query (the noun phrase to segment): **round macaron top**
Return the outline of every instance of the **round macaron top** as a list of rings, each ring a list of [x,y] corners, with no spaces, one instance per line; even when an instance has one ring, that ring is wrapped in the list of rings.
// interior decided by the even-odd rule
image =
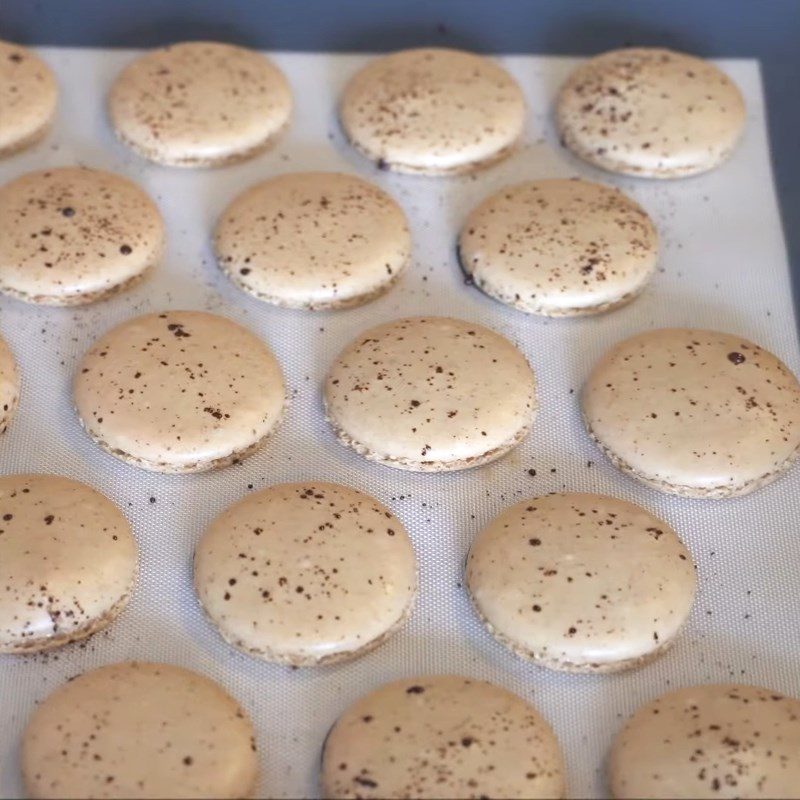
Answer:
[[[562,88],[557,103],[557,120],[563,142],[578,155],[596,166],[625,174],[667,178],[696,174],[715,167],[730,155],[741,134],[745,119],[744,101],[738,87],[713,64],[689,55],[659,48],[631,48],[611,51],[588,60],[572,73]]]
[[[500,514],[476,537],[467,562],[466,582],[479,615],[501,642],[516,652],[555,669],[592,672],[611,671],[639,665],[671,642],[688,616],[696,589],[696,578],[691,556],[673,530],[666,523],[638,506],[620,499],[592,494],[569,493],[548,495],[515,504]]]
[[[524,97],[515,80],[500,66],[490,59],[464,51],[440,48],[421,48],[401,51],[372,60],[350,80],[341,99],[340,118],[346,135],[363,154],[383,167],[403,172],[430,174],[459,173],[471,170],[502,157],[521,137],[526,112]]]
[[[215,232],[215,247],[221,268],[242,289],[267,302],[295,308],[332,308],[358,304],[380,293],[394,282],[408,263],[411,248],[410,233],[404,213],[391,197],[376,186],[352,175],[332,172],[308,172],[282,175],[253,186],[234,200],[222,215]]]
[[[58,87],[51,69],[33,52],[21,46],[0,40],[0,124],[0,156],[11,154],[33,143],[45,133],[54,118],[58,96]]]
[[[133,585],[137,569],[137,548],[128,522],[116,505],[88,485],[59,476],[39,474],[19,474],[0,477],[0,652],[22,652],[46,649],[86,636],[110,622],[127,599]]]
[[[331,368],[325,383],[326,412],[340,439],[368,458],[400,468],[424,471],[454,470],[473,466],[497,458],[521,440],[530,427],[536,412],[535,377],[523,354],[506,339],[488,328],[462,320],[442,317],[421,317],[396,320],[368,330],[345,348]]]
[[[467,798],[490,797],[517,798],[564,798],[565,784],[560,747],[549,725],[532,706],[516,695],[490,683],[454,675],[438,675],[398,681],[383,686],[355,702],[335,723],[324,745],[321,780],[323,796],[334,798]]]
[[[156,206],[142,189],[122,176],[94,169],[67,167],[28,173],[0,187],[0,291],[28,302],[56,305],[70,305],[91,302],[117,290],[139,277],[160,259],[165,239],[164,225]]]
[[[701,496],[720,496],[747,491],[788,466],[800,446],[800,384],[784,363],[758,345],[732,334],[692,329],[658,329],[637,335],[616,345],[597,363],[585,384],[582,395],[583,413],[590,432],[610,458],[624,469],[664,490]]]
[[[5,341],[0,336],[0,433],[4,432],[17,407],[19,394],[19,377],[13,355]]]
[[[369,496],[348,487],[322,482],[280,484],[250,495],[223,512],[208,528],[195,553],[195,587],[205,610],[227,641],[252,655],[295,665],[308,665],[345,659],[378,644],[406,619],[416,591],[416,565],[413,547],[401,522],[384,506]]]
[[[118,798],[239,798],[252,796],[257,779],[258,761],[252,723],[234,699],[216,683],[192,671],[165,664],[131,662],[111,665],[82,674],[56,690],[37,707],[29,721],[22,740],[22,764],[25,786],[30,796],[40,798],[87,797]]]
[[[151,160],[173,166],[208,166],[234,162],[254,154],[268,145],[288,124],[292,109],[291,89],[281,71],[258,52],[228,44],[209,42],[185,42],[149,52],[135,60],[122,71],[112,87],[108,102],[111,121],[120,139]]]
[[[621,800],[631,798],[794,798],[800,786],[800,700],[764,688],[745,685],[723,684],[694,686],[671,692],[640,708],[628,721],[614,741],[609,762],[609,779],[612,796]]]
[[[224,317],[197,311],[169,311],[145,315],[128,321],[111,330],[91,347],[79,366],[74,385],[75,404],[84,427],[102,447],[126,461],[154,470],[179,472],[196,471],[222,465],[232,457],[247,452],[271,432],[281,418],[285,397],[284,383],[278,363],[266,345],[250,331]]]
[[[473,210],[464,224],[459,239],[461,266],[478,287],[494,298],[527,312],[556,316],[594,313],[607,310],[634,298],[653,274],[658,254],[658,237],[652,222],[640,206],[617,189],[579,180],[552,179],[528,182],[505,188],[490,197]]]

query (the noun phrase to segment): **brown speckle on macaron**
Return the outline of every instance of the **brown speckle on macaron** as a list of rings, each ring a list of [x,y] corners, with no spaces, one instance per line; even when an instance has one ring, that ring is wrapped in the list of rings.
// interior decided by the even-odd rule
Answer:
[[[23,735],[21,759],[27,795],[47,799],[70,797],[144,798],[163,797],[202,798],[227,798],[252,797],[259,769],[252,724],[233,698],[218,685],[200,674],[167,664],[132,662],[109,665],[77,676],[44,699],[31,716]]]
[[[559,94],[556,116],[562,143],[580,157],[594,165],[618,173],[660,178],[671,178],[697,174],[716,167],[730,156],[741,135],[745,120],[744,101],[738,88],[724,73],[711,63],[690,55],[660,48],[627,48],[608,52],[595,57],[578,66],[566,81]]]
[[[40,141],[48,132],[55,116],[58,97],[58,87],[53,73],[43,60],[30,50],[10,42],[0,41],[0,140],[0,158],[11,155]]]
[[[194,585],[208,617],[230,644],[258,658],[299,666],[336,662],[359,656],[383,642],[403,624],[411,611],[417,584],[414,550],[402,524],[390,511],[368,495],[335,483],[279,484],[249,495],[222,513],[207,530],[195,552]]]
[[[100,300],[135,284],[161,258],[165,235],[163,222],[156,206],[144,191],[126,178],[115,174],[86,168],[66,167],[24,174],[0,188],[0,292],[31,303],[61,306],[83,304]]]
[[[421,317],[396,320],[366,331],[341,353],[329,372],[325,385],[326,414],[340,440],[367,458],[396,468],[420,471],[449,471],[483,464],[503,456],[526,435],[536,414],[535,377],[523,354],[506,339],[488,328],[456,319],[440,317]]]
[[[146,469],[163,472],[198,472],[230,464],[255,450],[272,433],[283,413],[285,389],[280,367],[267,346],[250,331],[223,317],[196,311],[171,311],[135,318],[111,330],[92,347],[80,363],[74,384],[75,404],[84,428],[101,447],[119,458]]]
[[[491,684],[454,675],[438,675],[390,683],[361,698],[340,716],[324,742],[322,765],[322,795],[335,798],[482,797],[564,798],[565,788],[561,751],[552,730],[535,709],[516,695]]]
[[[491,59],[464,51],[440,48],[421,48],[401,51],[374,59],[352,77],[340,101],[339,114],[345,133],[353,145],[381,169],[432,175],[443,175],[469,172],[497,161],[509,153],[521,136],[525,114],[524,97],[515,80]]]
[[[237,162],[257,154],[272,144],[289,123],[292,107],[290,87],[280,70],[260,53],[233,45],[213,42],[184,42],[149,52],[133,61],[118,76],[109,94],[108,105],[111,122],[119,138],[142,156],[158,163],[182,167],[215,166]]]

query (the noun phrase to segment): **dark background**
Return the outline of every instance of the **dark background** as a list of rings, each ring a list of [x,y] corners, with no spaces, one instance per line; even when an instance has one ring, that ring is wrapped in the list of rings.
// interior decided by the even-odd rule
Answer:
[[[625,45],[663,45],[709,57],[743,57],[760,59],[765,87],[773,162],[791,268],[796,306],[800,310],[800,0],[0,0],[0,37],[28,45],[120,47],[153,47],[181,40],[216,39],[264,49],[348,51],[383,51],[429,44],[463,47],[481,52],[499,52],[586,55]]]

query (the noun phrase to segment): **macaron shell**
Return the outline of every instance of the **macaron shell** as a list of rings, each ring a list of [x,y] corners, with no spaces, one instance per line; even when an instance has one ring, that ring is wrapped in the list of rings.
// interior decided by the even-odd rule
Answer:
[[[292,110],[291,90],[282,72],[260,53],[228,44],[209,42],[185,42],[150,52],[138,58],[122,71],[112,87],[108,102],[111,122],[119,138],[144,157],[166,165],[186,167],[223,165],[249,158],[269,146],[288,124]]]
[[[21,653],[47,650],[83,638],[108,625],[127,603],[137,573],[137,548],[129,524],[119,509],[107,498],[87,485],[55,475],[22,474],[0,476],[0,652]]]
[[[52,71],[37,55],[28,49],[12,43],[0,40],[0,117],[0,157],[9,156],[35,143],[47,133],[55,116],[58,97],[58,87]]]
[[[654,271],[658,253],[658,237],[652,222],[640,206],[617,189],[585,181],[554,179],[528,182],[505,188],[488,198],[469,215],[460,233],[459,246],[462,267],[478,287],[494,298],[526,312],[555,316],[571,316],[606,311],[630,301],[640,293]]]
[[[357,73],[347,85],[340,104],[340,121],[351,143],[367,157],[392,170],[432,175],[468,172],[498,160],[508,153],[521,136],[526,112],[524,97],[515,80],[501,67],[490,59],[463,51],[440,48],[422,48],[402,51],[375,59]]]
[[[145,469],[166,472],[195,472],[222,466],[247,454],[260,445],[280,421],[285,401],[285,389],[280,367],[267,346],[250,331],[223,317],[199,311],[173,311],[150,314],[127,321],[106,334],[89,350],[79,366],[74,385],[75,404],[82,424],[93,439],[111,454]]]
[[[19,397],[19,377],[14,358],[6,342],[0,337],[0,433],[4,433],[17,408]]]
[[[397,468],[421,471],[437,471],[463,469],[499,458],[527,434],[536,412],[535,378],[523,354],[503,337],[487,328],[463,320],[441,317],[422,317],[397,320],[366,331],[342,352],[330,370],[324,387],[328,419],[342,442],[368,458]]]
[[[28,723],[22,741],[22,770],[27,793],[34,798],[92,797],[113,798],[239,798],[252,796],[259,769],[252,724],[238,704],[220,686],[199,674],[170,665],[132,662],[111,665],[86,673],[60,687],[37,707]]]
[[[248,496],[222,513],[208,528],[195,553],[195,587],[204,609],[227,641],[252,655],[297,666],[341,661],[363,653],[384,641],[408,616],[416,591],[416,565],[413,547],[400,521],[385,507],[371,497],[344,486],[320,482],[277,485]]]
[[[549,725],[532,706],[514,694],[489,683],[458,676],[439,675],[389,683],[356,701],[337,721],[324,744],[322,766],[322,796],[333,798],[439,798],[443,797],[564,798],[566,789],[560,747]]]
[[[660,48],[631,48],[607,52],[588,61],[574,71],[561,89],[557,104],[557,121],[563,143],[577,155],[598,167],[619,173],[659,178],[672,178],[696,174],[714,168],[730,155],[741,136],[745,119],[744,101],[737,86],[714,65],[696,57]]]
[[[159,211],[147,194],[135,184],[119,175],[92,169],[66,167],[27,173],[0,188],[0,292],[31,303],[63,306],[87,303],[106,297],[132,284],[160,259],[164,246],[165,230]]]
[[[620,800],[639,798],[796,798],[800,781],[800,700],[756,686],[726,684],[695,686],[668,693],[639,709],[628,721],[614,741],[609,763],[609,779],[612,796]]]
[[[597,363],[584,386],[582,396],[583,413],[589,432],[617,466],[662,491],[696,497],[722,497],[744,494],[774,479],[794,462],[800,442],[800,384],[784,363],[752,342],[732,334],[693,329],[660,329],[642,333],[618,344]]]
[[[403,272],[410,257],[410,233],[404,213],[391,197],[377,187],[355,176],[330,172],[308,172],[283,175],[253,186],[235,199],[222,215],[215,232],[215,247],[220,268],[241,288],[262,300],[286,307],[315,309],[348,307],[367,301],[387,290]]]
[[[579,672],[609,672],[641,665],[671,644],[689,614],[696,587],[696,578],[691,556],[673,530],[660,519],[632,503],[601,495],[572,493],[547,495],[518,503],[498,515],[476,538],[467,561],[466,582],[479,616],[499,641],[519,654],[554,669]]]

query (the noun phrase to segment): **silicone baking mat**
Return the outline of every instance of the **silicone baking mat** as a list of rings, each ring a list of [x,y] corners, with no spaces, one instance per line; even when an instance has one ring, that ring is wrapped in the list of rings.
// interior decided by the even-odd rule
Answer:
[[[62,93],[58,123],[49,138],[35,149],[0,163],[2,182],[34,168],[80,163],[124,173],[149,190],[166,218],[169,242],[165,260],[152,277],[131,292],[82,309],[40,309],[0,297],[0,328],[18,357],[23,379],[20,411],[0,443],[2,472],[43,471],[64,474],[95,486],[119,504],[130,518],[141,549],[141,573],[130,606],[110,629],[85,643],[37,657],[0,657],[0,797],[19,797],[18,742],[33,706],[67,678],[90,668],[126,659],[162,660],[193,668],[221,682],[243,705],[255,721],[262,764],[261,796],[315,797],[319,754],[326,731],[347,704],[385,681],[423,673],[455,672],[495,681],[533,702],[553,724],[565,752],[570,797],[604,796],[603,763],[613,735],[633,709],[669,688],[707,681],[745,681],[800,695],[797,652],[800,635],[800,468],[753,496],[729,501],[694,501],[665,497],[621,475],[602,458],[581,427],[577,402],[579,387],[596,359],[615,342],[646,328],[691,325],[730,331],[755,340],[800,370],[786,258],[771,174],[758,63],[750,61],[721,62],[748,99],[745,140],[727,165],[707,175],[671,183],[617,178],[580,164],[560,148],[550,119],[554,94],[576,59],[510,56],[500,59],[522,85],[530,107],[524,148],[499,166],[466,178],[427,179],[382,173],[347,146],[336,123],[335,101],[347,79],[367,56],[271,54],[290,79],[297,106],[291,128],[276,149],[242,165],[213,171],[181,171],[149,165],[116,142],[104,116],[104,99],[110,83],[133,51],[46,49],[41,51],[59,77]],[[666,519],[683,536],[699,566],[700,588],[692,618],[672,651],[645,668],[612,676],[576,676],[549,672],[509,654],[476,622],[462,585],[462,566],[469,544],[483,525],[504,507],[523,498],[560,490],[605,492],[636,502]],[[349,664],[295,671],[250,659],[227,646],[203,618],[191,589],[191,553],[204,528],[217,513],[248,492],[280,481],[335,480],[370,493],[389,505],[404,521],[416,546],[421,578],[419,602],[408,625],[380,649]],[[262,335],[282,362],[292,399],[285,422],[267,447],[239,465],[199,476],[160,476],[132,468],[103,453],[83,434],[71,406],[70,383],[77,360],[101,332],[134,315],[169,308],[204,309],[229,316]],[[538,375],[540,412],[530,437],[509,456],[489,466],[450,475],[417,475],[370,464],[338,444],[323,419],[319,387],[328,366],[341,348],[367,327],[402,315],[451,315],[486,324],[508,336],[523,349]],[[661,230],[661,264],[650,289],[630,306],[597,318],[558,320],[530,317],[490,300],[464,282],[454,256],[455,233],[468,211],[491,191],[521,179],[576,175],[617,185],[643,204]],[[238,291],[217,271],[209,243],[211,226],[228,201],[249,184],[277,173],[310,169],[346,170],[373,180],[394,195],[408,214],[414,239],[413,263],[399,285],[383,298],[355,310],[321,313],[286,311],[263,304]]]

